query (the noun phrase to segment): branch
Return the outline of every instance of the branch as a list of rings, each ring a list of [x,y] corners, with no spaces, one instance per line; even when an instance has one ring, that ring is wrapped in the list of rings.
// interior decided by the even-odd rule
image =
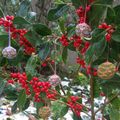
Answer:
[[[104,103],[104,105],[99,108],[98,109],[95,113],[95,114],[105,108],[107,104],[108,106],[109,102],[110,104],[112,100],[113,102],[114,98],[115,100],[116,98],[120,93],[119,93],[115,95],[111,98],[111,99]]]

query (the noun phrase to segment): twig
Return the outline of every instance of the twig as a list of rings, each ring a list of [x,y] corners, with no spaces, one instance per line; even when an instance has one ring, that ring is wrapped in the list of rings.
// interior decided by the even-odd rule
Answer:
[[[105,108],[106,106],[107,105],[117,97],[120,93],[115,95],[114,95],[112,99],[108,100],[105,104],[104,102],[104,105],[99,108],[95,113],[95,114]]]

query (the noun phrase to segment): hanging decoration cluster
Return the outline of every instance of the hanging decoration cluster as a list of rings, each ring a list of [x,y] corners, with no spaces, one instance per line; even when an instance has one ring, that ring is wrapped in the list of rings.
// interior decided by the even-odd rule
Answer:
[[[27,31],[26,29],[18,29],[14,26],[13,22],[14,24],[14,16],[7,16],[9,15],[5,16],[4,18],[0,18],[0,26],[3,26],[5,30],[8,34],[9,35],[8,42],[8,47],[5,48],[2,53],[3,53],[3,56],[9,59],[11,59],[15,57],[16,55],[16,50],[12,47],[11,46],[11,39],[13,39],[17,41],[24,49],[25,54],[30,55],[34,52],[35,54],[35,49],[29,41],[25,38],[25,33],[26,35]]]

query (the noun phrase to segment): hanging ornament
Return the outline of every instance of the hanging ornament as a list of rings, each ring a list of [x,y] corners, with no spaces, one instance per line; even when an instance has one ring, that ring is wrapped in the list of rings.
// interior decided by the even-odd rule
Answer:
[[[54,74],[55,75],[51,75],[49,78],[49,81],[51,85],[55,87],[59,85],[60,85],[61,81],[61,79],[58,75]]]
[[[42,119],[47,120],[48,120],[49,115],[50,117],[51,112],[50,107],[46,106],[42,107],[39,109],[39,115]]]
[[[16,49],[12,48],[14,47],[8,46],[9,47],[5,47],[2,52],[4,58],[5,57],[9,59],[14,59],[12,58],[16,57]]]
[[[5,57],[9,59],[11,59],[15,58],[17,53],[16,54],[16,49],[11,46],[11,38],[10,31],[10,27],[9,25],[8,36],[9,34],[8,38],[9,36],[8,43],[8,47],[5,47],[2,52],[4,58]]]
[[[56,41],[55,39],[54,48],[54,59],[55,63],[54,61],[55,65],[53,66],[55,66],[54,70],[54,74],[50,76],[48,81],[49,81],[51,85],[55,87],[61,84],[61,79],[56,73]]]
[[[90,26],[88,24],[84,23],[79,23],[76,27],[76,35],[80,36],[81,37],[86,39],[87,40],[91,40],[92,39],[91,30]]]
[[[116,68],[114,64],[110,62],[106,61],[108,62],[105,62],[98,66],[98,71],[97,72],[98,76],[102,79],[107,79],[105,80],[112,78],[116,72]]]

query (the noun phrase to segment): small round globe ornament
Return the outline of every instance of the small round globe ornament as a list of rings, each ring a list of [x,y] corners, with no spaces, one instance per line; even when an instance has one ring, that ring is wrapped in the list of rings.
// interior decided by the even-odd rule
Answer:
[[[51,111],[49,106],[45,106],[40,108],[39,109],[38,113],[40,117],[44,120],[48,120],[49,115],[50,117]]]
[[[113,63],[106,61],[108,62],[105,62],[98,66],[97,74],[99,78],[100,77],[102,79],[104,79],[106,80],[110,79],[115,75],[116,71],[116,67]]]
[[[79,23],[76,27],[76,35],[80,36],[80,37],[85,39],[86,40],[91,40],[92,38],[92,34],[90,26],[86,23]]]
[[[5,47],[2,52],[4,58],[5,56],[7,59],[11,59],[15,58],[17,53],[16,54],[16,49],[11,46],[7,46],[9,47]]]
[[[50,76],[48,81],[49,81],[51,85],[55,87],[59,85],[60,85],[61,81],[61,78],[57,75],[55,74]]]

